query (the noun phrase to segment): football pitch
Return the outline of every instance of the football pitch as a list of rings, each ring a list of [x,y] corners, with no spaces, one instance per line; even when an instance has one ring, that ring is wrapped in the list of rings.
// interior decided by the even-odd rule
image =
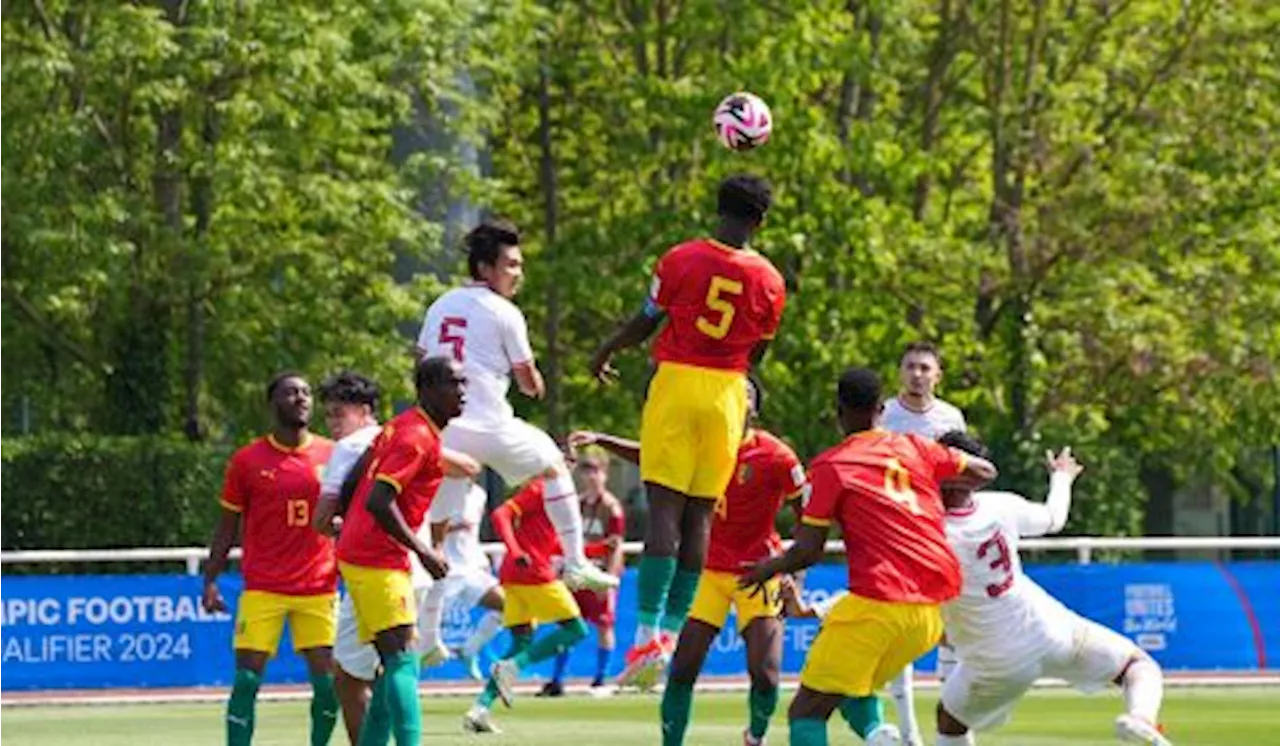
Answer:
[[[461,734],[458,723],[470,699],[459,697],[424,698],[424,744],[489,744],[496,746],[576,746],[581,745],[634,746],[658,744],[657,696],[632,695],[599,700],[578,696],[555,700],[520,698],[513,710],[496,712],[505,733],[493,737]],[[178,744],[218,744],[224,741],[221,704],[24,707],[3,709],[2,732],[6,746],[142,746]],[[1257,688],[1177,689],[1168,690],[1163,719],[1173,742],[1201,746],[1277,743],[1276,689]],[[1086,697],[1064,690],[1039,690],[1024,700],[1012,723],[978,741],[991,746],[1099,746],[1116,743],[1109,728],[1121,705],[1117,692]],[[741,744],[741,730],[745,723],[745,694],[707,693],[696,698],[694,719],[686,743],[690,746]],[[306,743],[308,725],[307,702],[264,702],[258,706],[255,743],[262,746]],[[785,693],[769,736],[775,746],[786,743],[785,708],[791,693]],[[932,733],[934,693],[925,693],[917,699],[927,733]],[[841,723],[833,722],[831,744],[861,744]],[[347,743],[340,724],[330,743],[337,746]]]

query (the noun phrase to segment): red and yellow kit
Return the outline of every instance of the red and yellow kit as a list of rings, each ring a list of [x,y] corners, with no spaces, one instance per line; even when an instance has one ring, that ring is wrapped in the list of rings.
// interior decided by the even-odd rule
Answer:
[[[338,543],[338,557],[343,578],[355,609],[359,640],[367,643],[380,631],[414,624],[416,616],[408,550],[381,528],[366,507],[366,502],[376,483],[382,482],[394,489],[396,503],[411,531],[416,532],[421,526],[431,502],[444,477],[439,428],[421,407],[415,406],[389,421],[370,447],[371,459],[355,490]]]
[[[748,249],[736,249],[709,239],[686,242],[667,251],[656,267],[649,303],[666,314],[667,321],[653,345],[653,357],[659,366],[648,391],[641,424],[641,478],[696,498],[719,499],[732,476],[747,406],[743,377],[751,366],[750,354],[759,342],[775,336],[785,303],[785,285],[781,274],[766,258]]]
[[[791,448],[774,435],[759,429],[750,429],[740,446],[735,473],[722,499],[717,502],[715,519],[712,526],[707,559],[690,612],[690,617],[716,627],[723,627],[731,605],[736,611],[739,629],[745,628],[754,618],[777,617],[780,611],[779,581],[775,579],[767,584],[764,594],[738,588],[738,576],[745,564],[757,562],[773,554],[781,545],[774,526],[776,514],[787,501],[801,497],[807,483],[803,467]]]
[[[529,560],[525,566],[517,562],[513,548],[509,547],[498,572],[505,596],[503,623],[507,627],[564,621],[580,616],[580,610],[571,592],[558,578],[554,562],[563,552],[557,533],[544,509],[545,483],[541,478],[531,481],[503,505],[511,511],[514,537]]]
[[[846,543],[850,593],[832,607],[806,659],[800,682],[815,691],[863,697],[877,690],[904,667],[936,645],[943,631],[939,605],[959,594],[961,579],[959,563],[946,540],[939,482],[964,472],[966,456],[924,437],[873,430],[854,434],[813,461],[810,472],[813,491],[802,520],[808,525],[826,526],[838,521]]]
[[[308,433],[298,447],[283,446],[269,434],[236,451],[226,469],[221,506],[242,514],[243,558],[240,566],[246,587],[236,603],[235,649],[276,653],[286,619],[290,624],[295,651],[332,646],[336,633],[335,607],[337,574],[333,542],[311,529],[311,516],[319,496],[321,473],[334,447],[331,441]]]

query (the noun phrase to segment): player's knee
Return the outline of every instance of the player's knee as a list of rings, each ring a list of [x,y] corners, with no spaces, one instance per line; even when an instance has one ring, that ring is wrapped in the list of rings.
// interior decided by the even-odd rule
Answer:
[[[566,636],[568,639],[568,645],[571,646],[586,638],[589,631],[586,623],[580,616],[561,623],[561,628],[566,630]]]
[[[236,665],[237,671],[242,670],[252,672],[255,676],[260,677],[263,675],[268,657],[266,653],[260,651],[248,650],[236,650]]]

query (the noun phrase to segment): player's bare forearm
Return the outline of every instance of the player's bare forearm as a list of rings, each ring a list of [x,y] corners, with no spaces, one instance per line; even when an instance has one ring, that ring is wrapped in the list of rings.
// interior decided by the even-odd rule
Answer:
[[[441,547],[448,532],[448,521],[440,521],[430,523],[430,531],[432,539],[432,543],[433,547]]]
[[[204,564],[203,575],[206,584],[213,583],[225,568],[229,552],[234,543],[239,524],[240,514],[223,508],[210,543],[209,555]]]
[[[428,554],[430,550],[415,534],[409,526],[395,501],[396,494],[394,488],[386,482],[378,481],[374,485],[366,501],[366,508],[377,523],[392,539],[417,555]]]
[[[544,378],[534,361],[530,361],[513,367],[512,372],[521,393],[531,398],[541,399],[545,396],[546,388]]]
[[[449,448],[442,448],[440,458],[445,475],[452,478],[466,478],[470,479],[478,476],[482,468],[478,461],[466,454]]]
[[[597,434],[596,444],[609,452],[630,463],[639,465],[640,461],[640,446],[639,442],[605,434]]]
[[[526,556],[528,553],[520,543],[515,533],[513,517],[513,512],[508,504],[502,504],[491,515],[491,522],[495,532],[507,549],[514,556]]]
[[[759,365],[763,360],[771,344],[772,339],[762,339],[753,347],[749,355],[749,359],[750,363],[753,368]]]
[[[313,529],[325,536],[333,536],[337,533],[334,523],[334,519],[340,507],[338,497],[333,495],[321,495],[317,503],[312,524]]]
[[[610,363],[610,359],[618,352],[642,344],[656,331],[661,322],[662,315],[652,315],[643,310],[630,319],[601,345],[594,354],[591,363],[591,372],[599,381],[606,382],[617,376]]]

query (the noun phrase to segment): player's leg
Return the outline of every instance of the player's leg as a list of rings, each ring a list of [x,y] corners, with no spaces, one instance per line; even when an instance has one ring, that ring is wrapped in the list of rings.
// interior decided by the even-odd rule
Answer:
[[[906,746],[923,746],[923,740],[915,714],[914,705],[914,664],[909,664],[889,682],[889,689],[895,705],[902,734],[903,742]]]
[[[560,580],[541,585],[526,587],[527,598],[525,602],[535,622],[555,622],[558,626],[554,631],[537,638],[529,647],[508,659],[499,662],[493,669],[493,677],[505,694],[510,692],[521,670],[547,659],[573,647],[587,635],[587,627],[581,616],[580,611],[569,589]]]
[[[748,700],[749,723],[744,735],[744,744],[751,746],[763,743],[769,723],[776,709],[779,697],[779,682],[782,653],[783,627],[782,621],[776,616],[758,616],[750,620],[742,632],[746,647],[750,685]]]
[[[366,738],[371,725],[378,722],[373,712],[384,706],[389,714],[392,733],[397,744],[417,744],[421,737],[421,717],[418,699],[419,656],[412,646],[416,625],[416,602],[410,574],[404,571],[361,567],[340,562],[340,568],[355,608],[360,640],[372,640],[382,663],[382,671],[374,684],[370,705],[370,713],[365,717],[361,733],[361,744],[375,742]]]
[[[594,591],[586,590],[573,591],[574,600],[578,604],[583,620],[590,625],[598,627],[598,622],[603,605],[602,601],[603,595]],[[537,695],[541,697],[556,697],[563,696],[564,690],[564,679],[572,650],[564,650],[557,655],[554,663],[552,677]]]
[[[480,652],[503,628],[504,593],[491,574],[469,574],[467,593],[468,607],[477,606],[487,610],[458,652],[470,675],[477,680],[484,680],[484,676],[480,674],[479,661]]]
[[[441,630],[445,611],[454,601],[460,589],[460,578],[454,574],[432,582],[424,591],[419,591],[418,626],[419,637],[416,643],[425,667],[430,668],[442,665],[450,659],[451,654],[441,640]]]
[[[596,622],[598,641],[595,671],[591,685],[593,689],[603,687],[606,678],[609,674],[609,667],[616,645],[616,612],[617,590],[610,590],[605,593],[604,609],[597,615]]]
[[[691,713],[694,686],[711,645],[720,631],[720,627],[693,617],[682,629],[677,642],[660,708],[663,746],[677,746],[683,744]]]
[[[335,688],[333,668],[333,648],[336,637],[336,594],[295,597],[291,599],[289,618],[294,647],[306,660],[313,696],[310,709],[311,721],[310,743],[314,746],[325,746],[329,741],[338,719],[340,709]]]
[[[234,640],[236,671],[226,713],[228,746],[246,746],[251,743],[255,720],[256,699],[267,660],[276,652],[288,610],[276,594],[258,591],[244,591],[238,601]]]
[[[827,732],[827,721],[845,697],[841,694],[821,692],[807,687],[802,683],[788,710],[790,741],[791,746],[824,746],[828,743]]]
[[[1033,653],[1029,655],[987,658],[976,657],[959,662],[943,684],[937,709],[937,742],[945,746],[957,746],[974,743],[974,732],[996,728],[1009,720],[1018,702],[1044,671],[1039,658]]]
[[[693,498],[685,502],[681,523],[681,536],[678,552],[677,567],[669,591],[663,614],[659,625],[661,633],[674,637],[679,634],[687,617],[705,565],[714,513],[715,501],[711,499]]]
[[[495,701],[502,699],[504,694],[500,688],[495,677],[491,675],[488,679],[484,688],[463,717],[463,730],[467,732],[480,733],[501,733],[501,729],[492,720],[491,710]],[[510,645],[502,660],[512,658],[521,653],[533,643],[533,624],[526,622],[507,624],[510,635]],[[504,620],[529,619],[517,593],[515,599],[509,602],[504,612]],[[503,699],[505,705],[510,706],[510,699]]]
[[[333,649],[334,665],[334,688],[341,707],[345,726],[352,746],[357,746],[362,725],[370,701],[372,685],[377,675],[378,657],[372,646],[360,642],[353,604],[349,594],[343,596],[339,606],[336,636]],[[389,723],[379,729],[385,731],[389,739]]]
[[[1077,617],[1073,637],[1072,655],[1064,660],[1046,663],[1047,675],[1060,676],[1084,691],[1098,690],[1110,682],[1119,685],[1123,691],[1126,711],[1115,720],[1116,736],[1123,742],[1166,746],[1169,742],[1159,729],[1159,712],[1163,697],[1163,674],[1157,663],[1129,639],[1100,624]]]
[[[674,577],[677,571],[679,549],[684,509],[688,499],[684,494],[660,484],[646,481],[645,487],[649,510],[644,549],[638,565],[638,614],[635,645],[641,648],[656,639]]]

